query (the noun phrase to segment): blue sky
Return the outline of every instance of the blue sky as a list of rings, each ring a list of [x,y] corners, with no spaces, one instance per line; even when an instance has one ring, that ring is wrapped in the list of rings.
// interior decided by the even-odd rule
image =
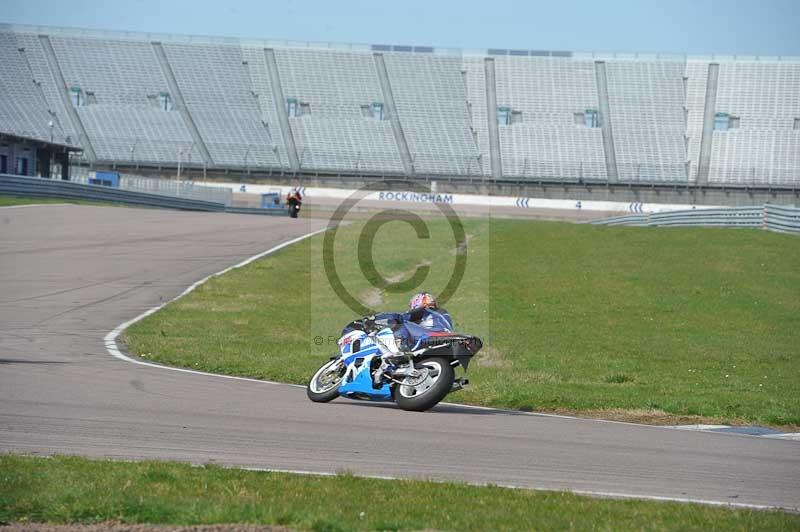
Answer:
[[[608,0],[602,1],[580,0],[486,0],[480,1],[420,0],[362,1],[286,0],[1,0],[0,22],[71,26],[106,29],[299,40],[446,46],[469,48],[508,48],[589,51],[707,53],[761,55],[800,55],[800,0]]]

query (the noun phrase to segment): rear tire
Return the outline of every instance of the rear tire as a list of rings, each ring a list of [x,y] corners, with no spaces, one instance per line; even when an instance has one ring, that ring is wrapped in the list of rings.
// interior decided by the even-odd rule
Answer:
[[[455,377],[455,372],[448,359],[437,357],[425,359],[415,363],[415,367],[428,369],[429,375],[424,381],[414,386],[398,384],[395,389],[395,401],[401,409],[411,411],[426,411],[438,404],[451,390]],[[408,376],[402,382],[411,381]]]
[[[328,362],[318,369],[310,381],[307,387],[307,395],[310,400],[314,402],[324,403],[331,401],[339,396],[338,390],[345,373],[345,367],[338,358]]]

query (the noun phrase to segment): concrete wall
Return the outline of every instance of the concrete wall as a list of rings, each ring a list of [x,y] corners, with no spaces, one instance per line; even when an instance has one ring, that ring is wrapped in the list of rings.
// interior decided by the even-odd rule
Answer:
[[[472,180],[436,180],[437,191],[449,193],[593,201],[634,202],[676,204],[743,206],[769,203],[787,205],[800,205],[800,188],[754,188],[709,186],[701,187],[681,185],[669,186],[593,183],[552,183],[496,181],[476,177]],[[209,181],[224,181],[252,183],[261,185],[323,187],[354,189],[382,180],[380,178],[357,176],[302,175],[286,174],[267,175],[226,172],[206,172],[205,179]],[[156,169],[116,168],[129,174],[176,179],[175,169]],[[195,179],[200,185],[204,179],[202,169],[182,169],[182,179]],[[382,188],[402,190],[409,187],[389,182]],[[430,182],[420,178],[418,182],[424,186],[430,186]]]

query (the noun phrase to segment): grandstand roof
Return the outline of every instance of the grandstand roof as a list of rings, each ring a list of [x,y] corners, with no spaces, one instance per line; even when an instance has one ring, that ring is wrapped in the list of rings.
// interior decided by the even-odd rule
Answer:
[[[689,60],[738,61],[773,61],[800,62],[800,56],[772,56],[716,54],[637,53],[633,52],[562,51],[489,48],[466,48],[423,46],[413,46],[398,44],[374,44],[316,41],[303,41],[279,39],[265,39],[144,32],[108,30],[84,28],[0,23],[0,31],[76,36],[86,38],[132,40],[150,42],[154,41],[191,44],[226,44],[278,48],[304,48],[371,52],[376,51],[410,53],[429,53],[441,55],[469,56],[474,55],[481,56],[506,55],[522,57],[572,57],[578,59],[611,59],[622,60],[626,59],[645,60],[650,59],[684,61]]]
[[[49,148],[59,152],[78,152],[82,151],[82,148],[73,146],[66,144],[44,140],[38,138],[22,136],[12,133],[4,132],[0,129],[0,142],[7,142],[5,141],[34,144],[44,148]]]

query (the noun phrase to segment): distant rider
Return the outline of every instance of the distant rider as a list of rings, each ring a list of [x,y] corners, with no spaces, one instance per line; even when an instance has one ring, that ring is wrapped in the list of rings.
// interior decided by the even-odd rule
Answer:
[[[289,216],[293,218],[297,218],[302,202],[302,196],[299,190],[295,188],[287,194],[286,201],[287,205],[289,206],[288,210]]]
[[[356,320],[345,326],[342,332],[342,336],[354,330],[369,332],[387,327],[391,329],[394,335],[394,341],[382,341],[377,343],[381,353],[381,364],[373,377],[373,382],[376,386],[380,384],[384,372],[390,365],[391,359],[400,356],[412,347],[413,337],[404,325],[408,323],[412,323],[429,330],[444,332],[452,332],[453,328],[452,318],[447,311],[439,307],[435,297],[431,293],[421,292],[411,298],[408,311],[404,313],[382,313]]]

